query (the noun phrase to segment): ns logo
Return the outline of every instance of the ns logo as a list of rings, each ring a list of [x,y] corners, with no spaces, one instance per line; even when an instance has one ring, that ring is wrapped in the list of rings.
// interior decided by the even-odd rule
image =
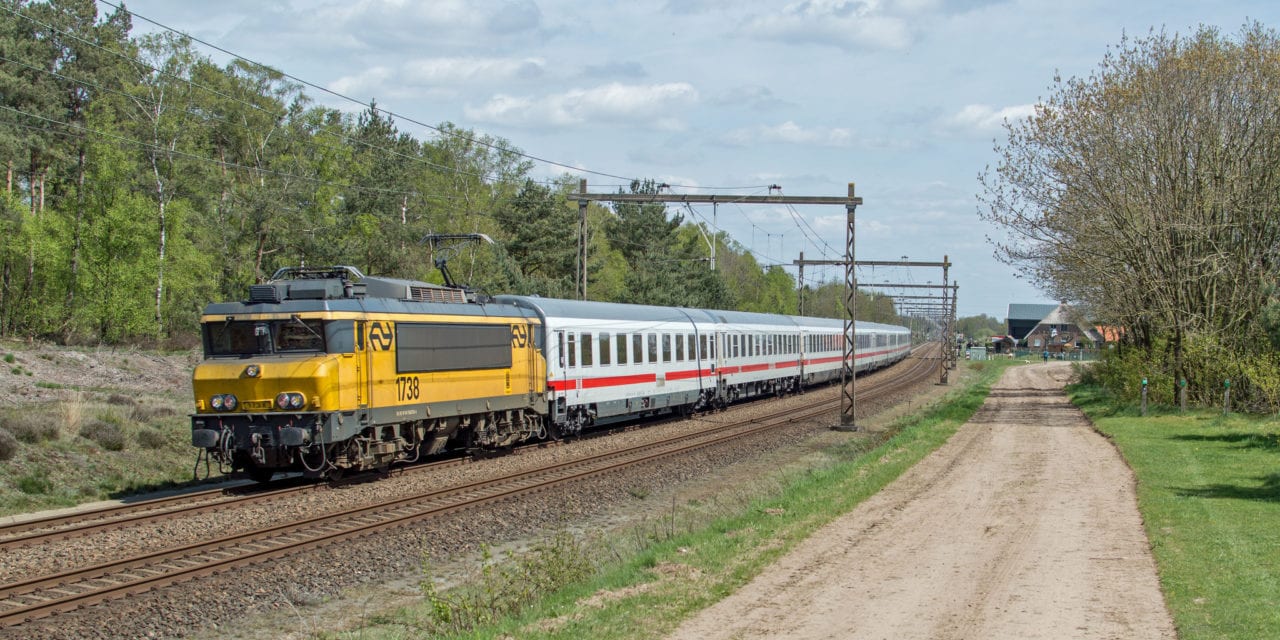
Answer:
[[[529,338],[528,325],[518,324],[511,325],[512,337],[512,346],[516,348],[523,348],[528,346]]]
[[[370,327],[368,333],[369,343],[374,350],[383,351],[389,350],[393,343],[394,334],[391,322],[380,322],[376,321],[370,323]]]

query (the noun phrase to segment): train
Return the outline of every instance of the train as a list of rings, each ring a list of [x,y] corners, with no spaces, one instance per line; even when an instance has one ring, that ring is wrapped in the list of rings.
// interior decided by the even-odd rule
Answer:
[[[492,451],[535,440],[572,437],[597,424],[664,413],[684,415],[723,408],[737,400],[799,391],[803,387],[841,379],[845,355],[843,320],[777,314],[570,300],[517,295],[481,296],[465,287],[367,275],[351,266],[281,268],[264,284],[250,285],[248,300],[210,303],[200,317],[203,357],[193,370],[192,444],[207,466],[214,460],[224,473],[241,472],[262,483],[283,471],[330,479],[351,471],[380,470],[453,450]],[[855,368],[859,372],[886,366],[908,356],[911,332],[902,326],[857,322]]]

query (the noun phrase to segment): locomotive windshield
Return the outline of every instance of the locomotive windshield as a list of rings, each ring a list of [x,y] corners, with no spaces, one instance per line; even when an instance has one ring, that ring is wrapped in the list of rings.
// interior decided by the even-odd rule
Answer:
[[[326,322],[315,319],[302,319],[294,317],[289,319],[248,321],[232,320],[205,323],[203,330],[206,356],[244,356],[304,352],[326,352]],[[351,323],[346,323],[348,336]]]

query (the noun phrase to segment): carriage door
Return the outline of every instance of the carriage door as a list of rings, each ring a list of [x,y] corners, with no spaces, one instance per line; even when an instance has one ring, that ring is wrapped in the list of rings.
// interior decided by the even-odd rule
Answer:
[[[366,323],[362,321],[356,321],[355,325],[355,359],[354,357],[356,407],[366,407],[369,401],[369,371],[370,365],[366,339]]]
[[[717,392],[717,396],[721,398],[725,398],[726,388],[726,383],[724,379],[724,369],[725,363],[729,355],[727,335],[721,331],[714,332],[712,359],[716,383]]]
[[[553,417],[562,420],[565,414],[567,405],[566,392],[569,374],[566,361],[567,347],[565,330],[555,331],[555,342],[551,349],[552,359],[546,364],[550,368],[554,368],[555,374],[547,377],[556,380],[552,393],[553,404],[551,411]]]

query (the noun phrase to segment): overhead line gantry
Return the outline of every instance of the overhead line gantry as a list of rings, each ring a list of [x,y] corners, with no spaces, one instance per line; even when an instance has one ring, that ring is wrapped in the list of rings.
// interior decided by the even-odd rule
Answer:
[[[846,209],[846,244],[844,260],[839,262],[845,266],[845,285],[844,354],[842,372],[842,395],[840,424],[833,428],[841,430],[856,430],[855,417],[856,396],[855,379],[855,345],[854,326],[856,293],[855,256],[855,210],[862,202],[862,198],[856,196],[854,183],[848,183],[847,197],[827,196],[743,195],[655,193],[651,194],[588,193],[586,179],[581,179],[577,193],[568,194],[567,199],[579,203],[579,217],[577,286],[579,299],[586,299],[586,216],[588,204],[593,201],[602,202],[712,204],[728,203],[743,204],[812,205],[843,205]]]

